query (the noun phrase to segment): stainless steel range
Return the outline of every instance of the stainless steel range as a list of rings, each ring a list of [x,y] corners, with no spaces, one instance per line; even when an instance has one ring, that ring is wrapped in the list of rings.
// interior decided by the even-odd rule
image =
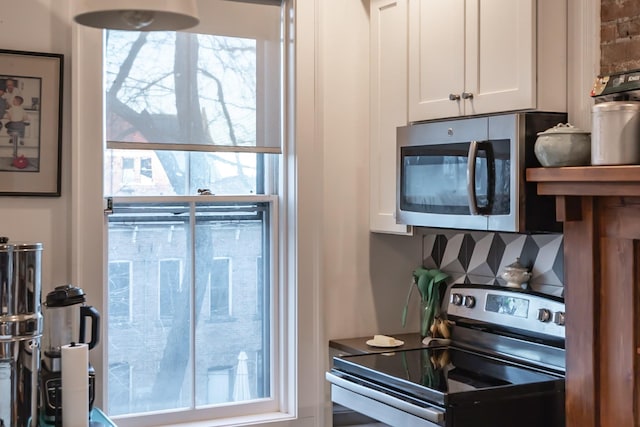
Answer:
[[[332,401],[391,426],[502,427],[564,426],[564,374],[565,370],[564,327],[565,311],[562,299],[520,289],[480,285],[455,285],[451,287],[447,313],[453,324],[451,342],[433,340],[424,348],[337,357],[333,359],[333,368],[325,376],[331,384]]]

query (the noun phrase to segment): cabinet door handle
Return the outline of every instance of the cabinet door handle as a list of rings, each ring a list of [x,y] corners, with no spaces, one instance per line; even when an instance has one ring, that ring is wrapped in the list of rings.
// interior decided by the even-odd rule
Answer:
[[[472,99],[473,97],[473,93],[463,92],[461,96],[462,96],[463,99]]]
[[[451,93],[450,95],[449,93],[449,100],[453,101],[457,101],[460,100],[460,95]]]

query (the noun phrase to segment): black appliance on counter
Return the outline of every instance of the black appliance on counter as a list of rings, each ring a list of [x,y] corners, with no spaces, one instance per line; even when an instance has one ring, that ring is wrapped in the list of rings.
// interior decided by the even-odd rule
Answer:
[[[93,307],[85,304],[86,296],[81,288],[70,285],[60,285],[47,294],[44,306],[44,326],[40,380],[41,398],[40,405],[41,417],[49,424],[62,425],[63,416],[62,412],[61,361],[61,347],[73,343],[87,343],[90,350],[97,345],[99,338],[100,316],[98,311]],[[88,366],[89,396],[90,411],[92,409],[95,396],[95,369],[90,365]],[[90,340],[86,340],[87,319],[90,319],[91,333]]]
[[[447,311],[449,319],[455,321],[450,342],[434,340],[422,348],[396,351],[391,347],[388,352],[334,357],[332,369],[325,376],[330,383],[333,402],[391,426],[450,427],[539,427],[564,427],[564,375],[565,371],[564,328],[565,313],[563,299],[525,290],[485,285],[452,285]]]

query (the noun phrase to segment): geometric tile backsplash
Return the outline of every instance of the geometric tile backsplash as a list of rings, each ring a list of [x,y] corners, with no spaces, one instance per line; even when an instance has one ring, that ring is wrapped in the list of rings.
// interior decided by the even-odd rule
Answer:
[[[563,234],[523,234],[488,232],[461,232],[457,230],[438,230],[423,236],[422,258],[424,268],[436,268],[450,275],[447,283],[470,283],[503,286],[507,283],[500,276],[506,267],[517,260],[533,274],[529,282],[530,288],[536,291],[563,297]]]

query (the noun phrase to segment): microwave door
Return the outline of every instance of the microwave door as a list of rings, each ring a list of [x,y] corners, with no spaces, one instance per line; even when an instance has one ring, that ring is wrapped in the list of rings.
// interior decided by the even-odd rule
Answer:
[[[400,223],[418,226],[450,228],[463,228],[485,230],[489,227],[487,217],[483,215],[471,215],[468,191],[469,149],[469,142],[447,144],[401,147],[400,151],[398,205],[397,218]],[[485,199],[487,180],[481,177],[476,180],[480,210],[486,204]],[[480,163],[475,167],[480,177],[486,169],[486,152],[480,146],[476,162]]]

